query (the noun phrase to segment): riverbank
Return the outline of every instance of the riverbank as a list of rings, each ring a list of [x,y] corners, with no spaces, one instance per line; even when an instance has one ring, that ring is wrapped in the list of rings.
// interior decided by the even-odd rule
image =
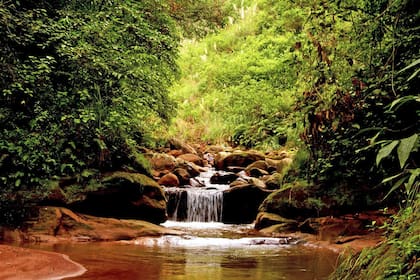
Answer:
[[[5,245],[0,245],[0,279],[8,280],[43,279],[53,280],[54,279],[60,279],[82,275],[86,270],[83,266],[73,261],[65,255],[56,253],[49,252],[17,247]]]

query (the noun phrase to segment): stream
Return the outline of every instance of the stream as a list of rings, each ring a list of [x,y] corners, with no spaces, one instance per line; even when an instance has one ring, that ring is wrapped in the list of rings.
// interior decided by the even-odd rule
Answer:
[[[112,280],[133,279],[156,280],[185,279],[238,280],[249,279],[256,280],[279,279],[315,280],[326,279],[336,265],[337,255],[331,251],[310,246],[283,238],[248,237],[245,232],[249,225],[233,226],[228,226],[221,224],[213,224],[208,227],[196,223],[193,227],[194,234],[203,233],[204,237],[196,236],[166,236],[158,238],[140,238],[134,241],[120,242],[49,244],[30,244],[30,248],[52,251],[68,255],[73,260],[83,265],[87,270],[86,274],[71,279],[107,279]],[[192,225],[181,225],[169,222],[168,227],[179,228]],[[222,237],[215,237],[221,233]]]
[[[214,170],[200,175],[197,180],[203,183],[204,187],[171,188],[166,190],[172,204],[171,219],[162,225],[185,233],[180,236],[145,237],[129,241],[90,243],[27,244],[27,247],[66,254],[73,260],[83,265],[87,270],[86,274],[71,279],[104,279],[111,280],[134,279],[153,280],[186,279],[237,280],[250,279],[254,280],[281,279],[315,280],[326,279],[336,266],[337,254],[328,250],[318,248],[290,238],[274,238],[257,236],[252,224],[236,225],[224,224],[220,222],[221,216],[222,192],[229,186],[209,184],[209,180]]]

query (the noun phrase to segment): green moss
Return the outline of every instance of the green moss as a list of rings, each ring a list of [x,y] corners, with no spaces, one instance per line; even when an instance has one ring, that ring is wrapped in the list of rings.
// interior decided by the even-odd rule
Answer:
[[[121,181],[127,180],[132,183],[135,183],[141,185],[139,186],[144,186],[159,187],[159,186],[156,181],[155,181],[149,177],[143,174],[134,173],[120,172],[115,172],[110,175],[106,177],[102,180],[103,183],[107,183],[112,181],[114,184],[115,180],[121,180],[123,180]]]

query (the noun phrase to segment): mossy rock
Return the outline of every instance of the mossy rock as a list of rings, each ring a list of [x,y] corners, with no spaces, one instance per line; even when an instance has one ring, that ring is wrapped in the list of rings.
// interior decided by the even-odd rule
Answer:
[[[268,169],[268,165],[265,160],[259,160],[252,163],[245,168],[245,172],[248,174],[250,174],[251,170],[255,168],[267,171]]]
[[[176,160],[173,156],[165,154],[166,153],[154,153],[152,154],[147,154],[145,155],[148,160],[149,160],[153,170],[158,171],[173,171],[176,167]]]
[[[282,187],[283,175],[279,173],[275,172],[264,180],[267,188],[268,189],[274,190],[279,189]]]
[[[271,192],[267,190],[251,184],[245,184],[229,188],[228,190],[224,191],[223,200],[223,211],[222,222],[227,223],[233,224],[237,224],[250,223],[254,221],[256,217],[258,212],[258,208],[261,203]]]
[[[276,191],[271,194],[264,200],[259,209],[260,212],[265,212],[274,213],[288,219],[294,219],[302,221],[310,217],[315,217],[328,213],[325,204],[315,196],[315,191],[309,187],[297,185],[298,186],[293,186]]]
[[[246,167],[253,163],[257,161],[264,160],[265,156],[262,154],[258,152],[250,151],[235,151],[235,152],[221,156],[216,156],[215,163],[217,169],[222,170],[227,170],[229,166],[233,166]]]
[[[298,227],[298,223],[296,220],[288,219],[282,217],[276,214],[264,212],[260,212],[257,216],[255,224],[255,229],[259,230],[275,225],[282,225],[282,229],[285,231],[296,231]]]
[[[114,172],[104,177],[103,179],[80,192],[72,193],[72,202],[68,205],[72,210],[97,216],[121,218],[125,218],[140,219],[158,224],[167,220],[166,209],[166,200],[164,191],[157,182],[147,176],[142,174],[122,172]]]

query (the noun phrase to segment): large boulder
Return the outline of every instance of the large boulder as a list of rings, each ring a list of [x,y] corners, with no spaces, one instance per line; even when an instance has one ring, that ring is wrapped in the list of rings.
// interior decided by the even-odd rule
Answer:
[[[72,202],[69,207],[79,212],[104,217],[127,218],[139,219],[158,224],[167,220],[166,209],[166,201],[164,191],[154,180],[142,174],[129,173],[125,172],[115,172],[105,177],[95,185],[80,192],[75,192],[72,196]]]
[[[184,160],[188,162],[191,162],[199,166],[204,166],[204,162],[202,158],[196,154],[189,153],[187,154],[183,154],[177,157],[180,159]]]
[[[169,172],[175,169],[177,163],[175,158],[173,156],[162,153],[155,153],[151,154],[147,154],[146,157],[150,162],[152,166],[152,169],[156,171],[165,171]]]
[[[194,177],[198,176],[201,172],[205,172],[207,169],[203,167],[197,165],[192,162],[186,161],[180,158],[177,158],[177,168],[182,168],[188,171],[188,173],[192,176],[190,177]]]
[[[328,213],[325,205],[323,201],[315,196],[315,192],[313,189],[306,186],[298,185],[276,191],[269,195],[260,206],[259,211],[273,213],[285,218],[302,221],[310,217],[316,217]]]
[[[232,153],[218,153],[218,154],[215,159],[215,165],[217,169],[222,170],[227,170],[228,166],[233,166],[246,167],[254,162],[265,159],[264,155],[258,152],[252,151],[236,151]]]
[[[225,191],[223,197],[223,211],[222,220],[224,223],[237,224],[250,223],[254,221],[258,213],[258,209],[263,200],[270,194],[270,191],[264,189],[251,184],[245,184],[233,187],[232,187]]]
[[[169,173],[163,176],[158,180],[158,184],[163,186],[170,187],[178,187],[180,184],[180,182],[177,176],[173,173]]]
[[[298,228],[298,223],[296,220],[288,219],[282,217],[276,214],[264,212],[260,212],[257,216],[255,223],[255,229],[259,230],[265,228],[275,225],[282,225],[281,227],[283,231],[296,231]]]
[[[188,185],[191,177],[192,178],[193,177],[188,170],[188,167],[178,167],[172,172],[177,176],[180,185]],[[195,172],[192,174],[196,174]]]

